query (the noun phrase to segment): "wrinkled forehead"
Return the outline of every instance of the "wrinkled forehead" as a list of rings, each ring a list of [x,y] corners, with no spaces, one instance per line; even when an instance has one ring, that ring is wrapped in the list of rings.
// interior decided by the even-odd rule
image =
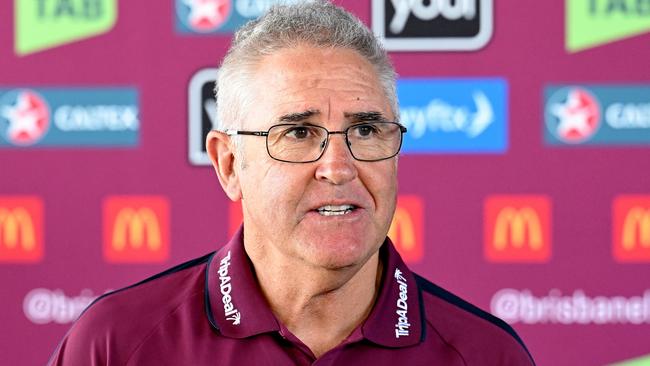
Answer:
[[[390,108],[390,104],[374,67],[353,49],[300,47],[290,49],[284,49],[263,57],[256,66],[250,87],[252,92],[252,109],[247,122],[262,127],[259,123],[267,125],[279,122],[290,122],[307,120],[325,122],[339,121],[348,122],[375,120],[395,120]]]

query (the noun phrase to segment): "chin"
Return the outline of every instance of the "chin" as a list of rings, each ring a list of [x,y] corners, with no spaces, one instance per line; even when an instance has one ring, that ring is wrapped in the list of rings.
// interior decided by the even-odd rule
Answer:
[[[305,255],[306,259],[314,265],[323,268],[333,270],[343,269],[353,267],[360,267],[380,248],[360,243],[357,241],[345,243],[339,241],[336,245],[331,245],[323,248],[322,243],[317,247],[311,247]]]

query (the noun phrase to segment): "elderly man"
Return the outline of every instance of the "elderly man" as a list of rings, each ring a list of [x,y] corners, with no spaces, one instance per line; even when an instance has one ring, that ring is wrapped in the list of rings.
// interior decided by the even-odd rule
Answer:
[[[326,2],[318,1],[273,8],[269,13],[239,30],[219,72],[216,92],[220,130],[210,132],[207,141],[208,152],[225,193],[232,201],[242,201],[244,226],[220,251],[174,268],[128,288],[101,297],[80,318],[53,356],[53,365],[356,365],[371,361],[373,365],[528,365],[534,364],[521,340],[508,325],[409,271],[386,236],[395,209],[397,189],[397,157],[405,129],[397,121],[395,73],[384,50],[362,23],[345,11]]]

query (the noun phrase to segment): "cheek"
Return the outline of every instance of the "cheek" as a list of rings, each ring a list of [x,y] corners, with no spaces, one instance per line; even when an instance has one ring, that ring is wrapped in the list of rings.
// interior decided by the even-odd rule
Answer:
[[[376,210],[383,212],[385,211],[392,212],[394,207],[397,193],[397,173],[396,164],[390,160],[375,167],[371,166],[366,172],[363,179],[370,194],[372,195],[376,205]]]
[[[303,197],[304,191],[308,183],[308,179],[305,169],[300,170],[281,162],[267,162],[263,164],[251,164],[246,170],[257,173],[246,178],[246,189],[249,193],[249,198],[256,200],[255,206],[259,207],[263,206],[264,212],[273,212],[273,216],[285,216],[292,215]],[[244,195],[246,198],[246,191]]]

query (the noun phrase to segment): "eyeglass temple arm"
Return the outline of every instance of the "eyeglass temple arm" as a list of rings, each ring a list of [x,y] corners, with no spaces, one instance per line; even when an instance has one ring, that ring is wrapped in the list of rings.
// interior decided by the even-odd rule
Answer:
[[[232,130],[227,130],[225,131],[224,131],[228,136],[241,135],[265,136],[267,136],[269,132],[265,131],[252,131]]]

